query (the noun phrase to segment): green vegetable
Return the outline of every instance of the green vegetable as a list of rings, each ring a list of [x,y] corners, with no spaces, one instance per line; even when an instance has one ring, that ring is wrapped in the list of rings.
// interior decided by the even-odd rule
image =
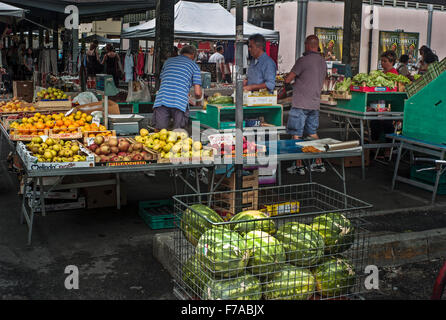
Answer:
[[[344,78],[344,80],[335,84],[335,91],[345,92],[350,90],[350,85],[351,87],[352,82],[351,78]]]
[[[400,76],[392,73],[384,73],[379,70],[376,70],[369,73],[371,74],[360,73],[356,75],[353,79],[352,84],[362,86],[364,82],[366,86],[371,87],[385,87],[394,88],[399,79],[403,80],[401,82],[407,83],[405,79],[402,78]]]

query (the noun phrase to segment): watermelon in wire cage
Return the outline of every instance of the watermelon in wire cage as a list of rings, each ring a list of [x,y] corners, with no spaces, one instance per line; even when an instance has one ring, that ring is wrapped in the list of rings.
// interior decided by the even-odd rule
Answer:
[[[219,192],[174,196],[175,211],[178,221],[174,238],[175,268],[176,272],[174,292],[180,299],[199,299],[203,300],[222,299],[258,300],[263,299],[295,300],[316,299],[357,299],[363,291],[364,268],[367,263],[368,235],[363,218],[365,212],[371,208],[369,204],[340,192],[316,183],[258,188],[256,194],[258,207],[245,210],[243,204],[232,213],[232,220],[226,221],[216,218],[213,208],[221,207]],[[265,208],[292,202],[299,205],[279,215],[270,216]],[[241,196],[242,190],[226,191],[236,198]]]

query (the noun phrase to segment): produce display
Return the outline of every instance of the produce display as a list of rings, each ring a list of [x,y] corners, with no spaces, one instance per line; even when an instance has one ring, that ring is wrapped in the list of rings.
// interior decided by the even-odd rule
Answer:
[[[212,209],[204,205],[200,204],[195,204],[190,206],[183,214],[181,218],[181,222],[180,226],[183,233],[187,240],[195,246],[197,245],[198,241],[204,232],[210,228],[213,225],[206,220],[216,223],[224,222],[220,215]]]
[[[50,100],[68,100],[68,98],[67,94],[62,91],[62,90],[51,87],[50,87],[37,92],[38,101],[39,100],[43,100],[41,101]]]
[[[95,155],[95,162],[99,163],[102,162],[117,162],[124,161],[128,162],[132,161],[153,160],[153,155],[150,153],[144,150],[144,147],[142,143],[138,143],[131,144],[126,138],[108,137],[107,139],[101,135],[95,137],[93,143],[88,146],[88,149],[92,151]]]
[[[224,96],[219,93],[216,93],[212,96],[207,98],[207,100],[206,100],[208,104],[232,104],[234,101],[232,96]]]
[[[289,222],[279,227],[275,236],[283,244],[289,263],[298,266],[312,266],[316,264],[324,254],[324,240],[322,236],[308,225],[296,222]]]
[[[227,278],[243,274],[245,268],[249,260],[249,252],[247,249],[245,239],[236,232],[232,231],[227,228],[220,226],[207,230],[200,238],[196,247],[196,255],[202,264],[205,271],[211,273],[214,278],[218,278],[222,277]]]
[[[229,156],[231,157],[235,156],[235,144],[227,144],[224,142],[219,143],[221,144],[211,144],[210,147],[216,150],[217,150],[217,155]],[[249,154],[255,154],[259,151],[263,151],[265,149],[260,149],[258,145],[257,145],[253,142],[247,140],[246,137],[243,137],[243,155],[245,156]]]
[[[251,275],[247,274],[241,276],[234,279],[212,280],[214,279],[209,280],[206,284],[206,288],[204,291],[204,300],[260,300],[262,296],[262,286],[258,278]]]
[[[12,100],[8,101],[1,101],[0,104],[0,112],[3,113],[24,112],[35,111],[36,109],[33,104],[21,101],[16,98],[12,98]]]
[[[250,253],[250,257],[248,265],[250,271],[255,275],[266,276],[266,274],[272,273],[278,271],[286,261],[285,250],[281,242],[272,236],[265,232],[256,230],[247,233],[245,237],[247,249]]]
[[[370,74],[363,73],[359,73],[353,77],[352,81],[352,85],[358,86],[377,87],[382,87],[395,88],[397,82],[406,83],[410,83],[410,80],[406,77],[402,75],[398,75],[391,73],[385,73],[379,70],[371,71]]]
[[[300,268],[287,264],[285,264],[282,270],[272,275],[271,279],[264,284],[263,290],[265,299],[270,300],[276,299],[295,300],[306,300],[314,294],[316,286],[314,277],[312,273],[309,269]]]
[[[195,141],[185,132],[168,131],[167,129],[160,130],[160,132],[151,134],[145,129],[140,129],[140,135],[135,137],[135,140],[150,149],[156,152],[160,152],[161,158],[168,159],[186,159],[208,157],[212,157],[212,150],[208,149],[204,150],[201,141]]]
[[[231,218],[230,222],[239,222],[230,225],[233,229],[233,230],[243,235],[251,231],[258,230],[266,232],[272,236],[276,231],[276,226],[273,220],[269,219],[268,215],[263,212],[255,210],[247,210],[249,211],[244,211],[237,214]],[[265,220],[258,220],[263,219]]]
[[[342,92],[350,91],[350,86],[352,85],[352,81],[351,78],[344,78],[342,81],[338,82],[335,83],[335,91]]]
[[[10,124],[10,129],[14,131],[15,134],[36,134],[43,135],[44,129],[50,129],[55,133],[61,134],[66,133],[78,132],[79,128],[82,131],[90,131],[91,128],[99,128],[104,126],[98,126],[95,124],[91,124],[92,116],[77,110],[77,112],[66,117],[64,113],[44,114],[36,113],[31,117],[24,117],[21,119]]]
[[[338,258],[330,258],[319,266],[314,272],[316,283],[316,287],[321,296],[326,297],[333,297],[348,294],[351,288],[355,283],[355,273],[351,264],[346,259]]]
[[[324,240],[325,246],[325,252],[330,253],[339,253],[344,251],[348,249],[352,244],[354,240],[354,229],[349,219],[346,218],[343,214],[337,213],[329,213],[327,214],[321,215],[314,218],[312,223],[311,228],[316,231],[321,235]]]
[[[70,141],[58,140],[49,138],[44,141],[41,137],[34,137],[30,143],[26,144],[27,149],[32,153],[32,156],[37,157],[37,162],[73,162],[86,161],[86,154],[81,151],[80,144],[77,140]]]

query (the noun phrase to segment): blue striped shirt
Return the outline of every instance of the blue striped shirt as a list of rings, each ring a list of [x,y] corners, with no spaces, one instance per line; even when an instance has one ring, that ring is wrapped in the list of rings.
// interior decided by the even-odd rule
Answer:
[[[160,88],[156,96],[154,104],[154,108],[161,106],[165,106],[171,108],[176,108],[185,112],[188,107],[188,96],[190,89],[193,85],[201,85],[201,73],[197,64],[192,60],[186,56],[180,55],[180,56],[169,58],[164,64],[160,77],[161,81]]]

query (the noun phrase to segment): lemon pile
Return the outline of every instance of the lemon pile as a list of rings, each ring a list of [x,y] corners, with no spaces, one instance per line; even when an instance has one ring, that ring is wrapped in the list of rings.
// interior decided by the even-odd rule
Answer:
[[[44,89],[42,90],[37,93],[37,97],[44,100],[67,100],[68,98],[67,94],[65,94],[62,90],[50,87],[46,89]]]
[[[80,149],[79,142],[74,140],[72,141],[66,141],[55,139],[49,138],[44,142],[41,137],[34,137],[26,146],[33,156],[37,157],[38,162],[73,162],[86,161],[86,156],[81,153]]]
[[[207,156],[211,156],[210,150],[204,150],[201,142],[192,140],[186,132],[181,132],[169,131],[165,129],[160,130],[160,132],[149,135],[148,129],[140,129],[140,135],[135,137],[136,141],[141,143],[148,148],[160,153],[162,158],[170,159],[171,158],[186,158]]]

